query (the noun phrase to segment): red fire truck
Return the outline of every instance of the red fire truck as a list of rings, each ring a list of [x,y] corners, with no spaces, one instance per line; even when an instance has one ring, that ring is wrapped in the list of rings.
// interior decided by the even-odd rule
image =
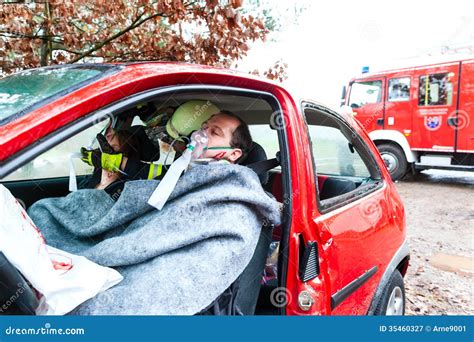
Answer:
[[[348,88],[344,87],[343,96],[343,103],[368,132],[370,137],[376,144],[393,179],[400,179],[410,170],[414,172],[425,169],[444,169],[474,171],[474,59],[465,59],[374,73],[364,73],[350,81]]]

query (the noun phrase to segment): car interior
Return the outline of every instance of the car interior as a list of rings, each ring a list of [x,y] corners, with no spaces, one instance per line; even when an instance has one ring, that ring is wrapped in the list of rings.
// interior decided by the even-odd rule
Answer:
[[[284,308],[275,304],[271,297],[274,290],[284,284],[282,277],[286,255],[286,238],[289,231],[289,211],[292,204],[284,200],[290,188],[290,181],[288,176],[289,158],[284,130],[276,129],[272,123],[272,116],[278,115],[278,104],[273,98],[258,94],[231,92],[216,92],[206,89],[177,91],[160,94],[148,99],[158,110],[170,107],[176,108],[181,104],[191,100],[199,100],[210,101],[222,110],[227,110],[235,113],[243,119],[249,126],[254,143],[251,151],[241,164],[252,168],[258,175],[265,191],[284,205],[284,219],[281,227],[263,227],[255,252],[248,266],[236,281],[213,303],[200,313],[205,315],[214,314],[274,315],[284,314]],[[69,174],[67,165],[63,174],[35,176],[36,168],[52,169],[53,164],[69,165],[69,154],[78,151],[81,146],[75,142],[69,143],[64,151],[50,155],[49,161],[44,158],[45,152],[0,181],[27,208],[35,202],[43,198],[65,196],[69,193]],[[322,203],[333,200],[358,188],[366,182],[363,178],[349,174],[345,176],[317,173],[319,199]],[[0,293],[7,294],[6,283],[18,284],[22,276],[5,260],[0,260],[0,272],[7,281],[0,284]],[[135,125],[144,125],[137,117],[130,118],[130,109],[137,105],[138,101],[129,101],[127,105],[112,114],[123,123],[127,122],[131,126],[121,125],[122,129],[129,129]],[[22,300],[17,300],[18,306],[11,309],[14,314],[34,314],[34,296],[30,293],[25,293]],[[328,124],[326,118],[316,110],[305,112],[308,124]],[[91,171],[77,172],[77,183],[79,184],[89,177]],[[97,132],[104,128],[105,122],[95,123]],[[348,151],[355,149],[360,152],[361,146],[347,146]],[[96,133],[88,135],[89,140]],[[0,259],[4,257],[0,252]]]

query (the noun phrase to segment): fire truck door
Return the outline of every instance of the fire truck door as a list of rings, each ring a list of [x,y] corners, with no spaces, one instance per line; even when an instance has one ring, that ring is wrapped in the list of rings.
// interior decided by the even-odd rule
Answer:
[[[462,62],[461,73],[461,81],[459,99],[459,109],[455,120],[457,125],[456,126],[457,135],[456,139],[457,143],[457,152],[474,153],[474,60]]]
[[[383,129],[384,125],[384,94],[383,90],[385,87],[385,77],[379,77],[374,79],[365,79],[360,81],[356,81],[351,85],[348,104],[356,114],[356,118],[365,129],[369,132],[374,130]]]
[[[385,105],[385,123],[384,128],[390,130],[397,130],[405,136],[411,145],[412,124],[413,110],[415,98],[412,83],[412,78],[408,75],[398,75],[395,77],[388,78],[387,85],[387,99]]]
[[[456,114],[456,103],[458,87],[459,63],[451,63],[439,66],[420,70],[414,77],[413,83],[416,95],[415,99],[416,103],[413,120],[412,148],[415,150],[454,151],[455,147],[455,126],[453,126],[451,117]]]

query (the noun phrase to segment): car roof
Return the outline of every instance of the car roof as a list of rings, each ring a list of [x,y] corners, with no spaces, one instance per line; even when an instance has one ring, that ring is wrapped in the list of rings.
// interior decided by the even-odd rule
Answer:
[[[107,105],[133,95],[153,88],[188,84],[193,85],[206,84],[227,87],[233,87],[268,92],[276,88],[285,91],[280,84],[267,79],[239,71],[209,66],[177,62],[136,62],[132,63],[89,64],[85,63],[47,67],[45,68],[70,68],[102,65],[115,66],[114,71],[86,85],[43,104],[0,126],[0,144],[4,147],[0,151],[0,162],[12,154],[53,131],[66,125],[84,115],[85,109],[91,113]]]
[[[164,76],[170,74],[189,73],[191,79],[193,74],[204,73],[209,75],[220,76],[225,75],[235,77],[244,78],[250,81],[256,81],[266,83],[273,86],[281,86],[275,82],[268,79],[253,75],[240,71],[205,65],[193,64],[182,62],[172,62],[146,61],[142,62],[114,63],[85,63],[57,65],[24,70],[14,75],[19,75],[24,72],[40,70],[83,68],[92,67],[90,68],[105,67],[110,68],[99,77],[88,82],[68,89],[44,100],[10,117],[0,121],[0,127],[23,116],[28,115],[42,106],[69,95],[75,91],[94,85],[99,92],[102,85],[107,87],[108,80],[116,79],[117,85],[137,78],[149,78],[155,76]]]

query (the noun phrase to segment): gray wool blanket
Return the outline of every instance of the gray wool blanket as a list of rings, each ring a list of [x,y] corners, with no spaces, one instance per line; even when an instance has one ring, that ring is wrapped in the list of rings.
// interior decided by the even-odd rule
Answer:
[[[101,265],[116,268],[124,277],[124,281],[80,305],[70,314],[87,315],[187,315],[197,313],[206,307],[237,279],[252,257],[264,219],[275,225],[280,223],[279,204],[264,192],[255,173],[242,165],[195,165],[181,177],[164,208],[160,212],[146,202],[160,181],[133,181],[127,182],[118,201],[114,202],[105,191],[92,189],[80,190],[61,198],[50,198],[37,201],[27,212],[43,233],[48,244],[74,254],[82,255]]]

